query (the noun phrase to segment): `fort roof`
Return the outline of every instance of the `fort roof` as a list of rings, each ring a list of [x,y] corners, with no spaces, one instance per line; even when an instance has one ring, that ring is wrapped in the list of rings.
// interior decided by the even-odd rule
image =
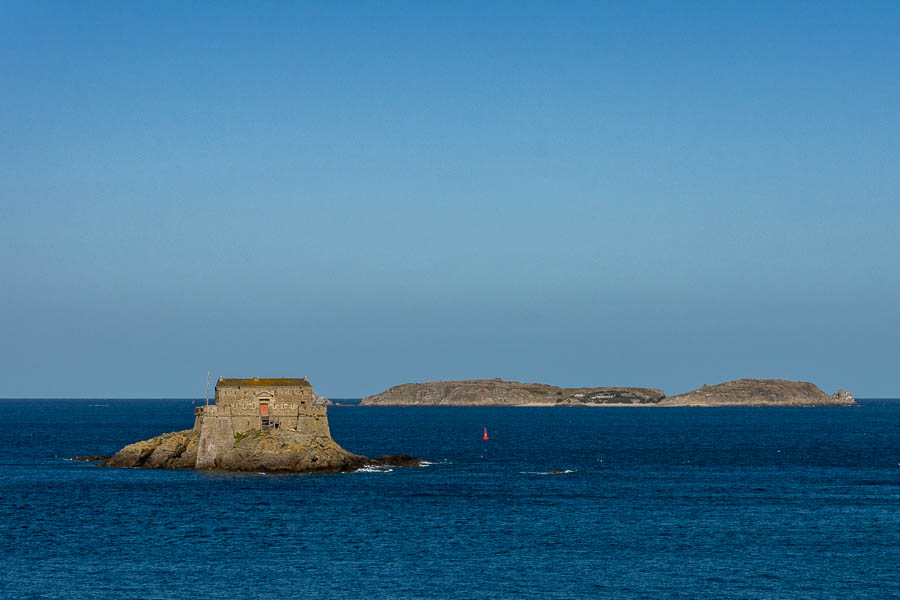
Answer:
[[[310,385],[307,378],[263,378],[256,377],[252,378],[219,378],[215,387],[266,387],[277,386],[310,387]]]

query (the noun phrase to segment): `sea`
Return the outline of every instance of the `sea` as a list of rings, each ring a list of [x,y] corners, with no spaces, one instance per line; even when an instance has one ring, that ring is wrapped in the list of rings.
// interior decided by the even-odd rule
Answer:
[[[329,407],[332,435],[346,450],[371,456],[402,452],[427,460],[426,466],[323,475],[278,475],[110,468],[70,460],[73,456],[113,453],[126,444],[192,425],[192,400],[0,400],[0,598],[49,599],[91,598],[354,599],[384,598],[849,599],[900,598],[900,401],[869,399],[857,407],[787,408],[659,408]]]

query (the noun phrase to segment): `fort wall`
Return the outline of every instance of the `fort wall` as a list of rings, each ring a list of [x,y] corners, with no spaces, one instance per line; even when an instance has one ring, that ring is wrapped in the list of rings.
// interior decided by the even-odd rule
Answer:
[[[330,437],[326,407],[314,403],[313,390],[306,379],[219,379],[215,389],[215,404],[195,408],[194,429],[200,431],[196,468],[215,468],[215,457],[232,447],[237,434],[269,428],[293,430],[308,434],[312,437]]]

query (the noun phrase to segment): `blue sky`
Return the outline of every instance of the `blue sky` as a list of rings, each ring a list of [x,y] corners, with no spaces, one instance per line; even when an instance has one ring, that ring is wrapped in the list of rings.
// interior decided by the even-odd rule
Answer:
[[[204,394],[206,371],[225,376],[309,376],[317,391],[331,397],[359,397],[406,381],[490,377],[571,385],[644,385],[675,393],[741,376],[811,380],[830,393],[843,386],[860,396],[899,396],[900,278],[900,5],[893,3],[241,3],[71,3],[5,2],[0,14],[0,397],[196,397]]]

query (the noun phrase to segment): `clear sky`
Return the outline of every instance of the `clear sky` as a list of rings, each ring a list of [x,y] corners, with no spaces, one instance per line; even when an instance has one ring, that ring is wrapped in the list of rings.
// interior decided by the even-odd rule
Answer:
[[[830,393],[843,386],[860,396],[900,396],[900,3],[816,2],[507,3],[61,2],[6,1],[0,4],[0,397],[201,397],[207,376],[308,376],[318,392],[330,397],[357,397],[408,381],[492,377],[566,385],[635,385],[660,387],[670,394],[742,376],[811,380]]]

